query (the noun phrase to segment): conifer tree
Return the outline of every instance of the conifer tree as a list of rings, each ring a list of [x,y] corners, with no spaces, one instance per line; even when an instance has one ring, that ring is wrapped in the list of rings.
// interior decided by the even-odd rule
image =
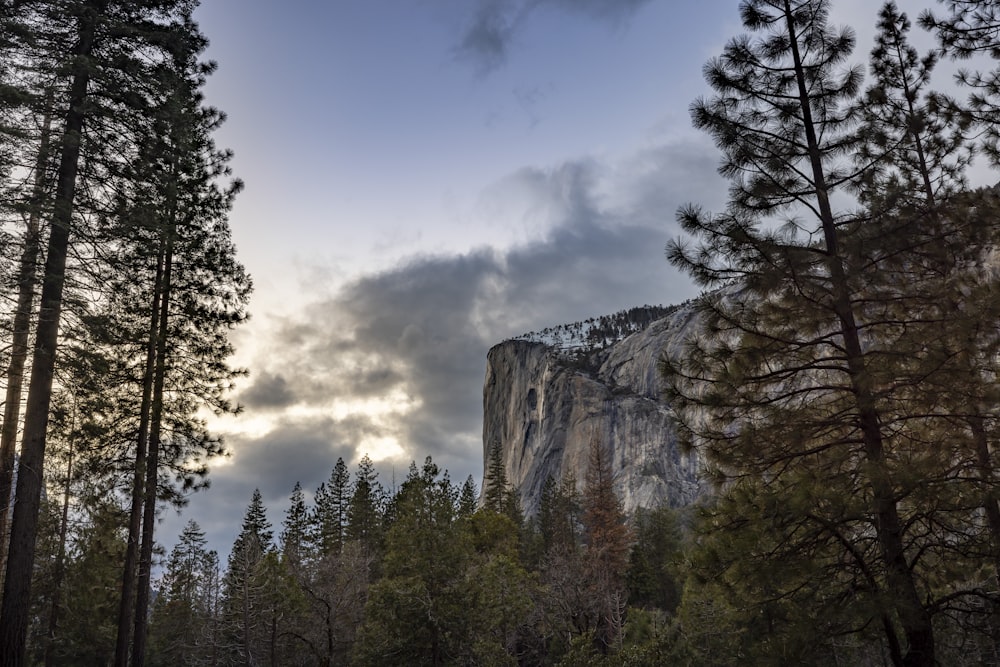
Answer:
[[[586,482],[583,494],[583,523],[586,546],[585,557],[587,581],[594,613],[594,630],[597,647],[602,653],[608,653],[620,639],[623,629],[626,591],[624,581],[630,548],[631,537],[620,502],[613,488],[613,476],[609,456],[599,441],[594,438],[590,444]]]
[[[861,169],[860,197],[876,213],[883,213],[885,207],[921,206],[933,209],[938,201],[965,189],[965,171],[972,159],[972,145],[962,131],[969,129],[956,121],[955,102],[946,96],[928,90],[931,74],[937,62],[937,54],[932,52],[920,57],[907,38],[912,24],[891,0],[884,4],[879,14],[875,47],[871,53],[870,68],[874,80],[864,96],[862,122],[864,142],[859,143],[857,160]]]
[[[668,257],[705,286],[724,289],[707,293],[697,301],[705,337],[688,339],[684,354],[663,361],[668,398],[686,442],[703,450],[721,495],[708,525],[725,526],[715,537],[733,536],[719,567],[739,590],[738,568],[774,575],[767,587],[739,591],[768,624],[759,651],[814,651],[791,620],[809,624],[822,637],[880,626],[895,664],[928,665],[935,663],[934,596],[955,596],[956,590],[935,590],[925,575],[937,567],[927,551],[944,544],[944,535],[923,533],[916,527],[945,517],[934,509],[958,490],[957,479],[942,474],[944,454],[921,439],[939,427],[912,398],[923,394],[916,378],[934,373],[936,328],[945,322],[925,310],[941,293],[924,282],[932,262],[920,256],[927,238],[941,239],[933,225],[907,226],[907,209],[871,208],[858,217],[834,209],[835,195],[861,182],[888,182],[886,174],[871,179],[854,163],[861,72],[844,64],[854,45],[853,33],[828,27],[829,3],[823,0],[747,0],[739,6],[745,28],[758,35],[734,38],[704,72],[716,95],[691,106],[695,125],[711,134],[724,155],[720,172],[730,179],[730,202],[724,214],[710,215],[691,205],[678,213],[682,227],[700,240],[696,246],[680,240],[669,245]],[[866,592],[846,615],[824,609],[851,587]],[[901,64],[921,77],[903,47]],[[764,548],[741,551],[753,538],[764,540]],[[900,138],[909,149],[915,144],[905,132]],[[906,266],[916,272],[900,282]]]
[[[5,590],[0,609],[0,654],[9,664],[18,664],[24,659],[24,635],[30,595],[30,579],[45,453],[45,442],[67,275],[78,267],[69,263],[71,232],[82,232],[77,182],[86,177],[88,201],[93,193],[105,192],[103,179],[128,160],[123,157],[132,154],[130,142],[146,128],[144,114],[151,69],[168,57],[171,40],[188,27],[178,16],[193,9],[188,0],[168,0],[154,4],[98,0],[63,0],[50,3],[30,3],[33,30],[39,31],[27,58],[43,75],[40,80],[54,74],[57,80],[54,118],[57,123],[53,153],[58,154],[54,191],[44,210],[51,211],[28,388],[24,414],[17,494],[12,521]],[[84,131],[98,127],[107,122],[104,131]]]
[[[477,505],[477,492],[475,482],[470,474],[463,484],[459,493],[458,508],[458,517],[468,517],[475,513]]]
[[[309,529],[309,515],[300,483],[296,482],[290,500],[290,504],[283,522],[283,530],[280,536],[282,555],[292,573],[300,572],[304,564],[309,561],[307,534]]]
[[[348,469],[342,457],[339,456],[328,481],[321,484],[315,493],[312,523],[314,533],[311,538],[318,552],[322,554],[339,553],[343,545],[352,495],[352,491]]]
[[[262,585],[262,572],[266,554],[273,550],[272,540],[273,536],[259,490],[255,489],[245,515],[241,530],[232,547],[223,581],[222,612],[228,651],[233,659],[243,664],[255,664],[263,658],[267,629],[264,625],[265,599],[266,593]]]
[[[168,558],[165,571],[159,585],[159,594],[153,607],[150,634],[150,663],[155,665],[210,664],[213,643],[210,631],[214,623],[214,601],[218,562],[215,552],[207,551],[205,534],[194,520],[186,524]]]
[[[359,462],[347,515],[346,538],[359,544],[366,559],[374,556],[378,553],[381,536],[382,513],[384,508],[384,491],[378,480],[378,474],[371,459],[366,454]]]
[[[497,439],[491,446],[487,460],[487,471],[484,479],[483,490],[484,499],[483,506],[490,511],[508,516],[519,525],[522,523],[521,509],[517,493],[508,480],[503,459],[503,451],[500,443]]]

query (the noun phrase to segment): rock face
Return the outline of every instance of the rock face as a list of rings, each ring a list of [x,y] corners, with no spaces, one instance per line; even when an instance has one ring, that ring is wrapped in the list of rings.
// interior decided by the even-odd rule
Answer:
[[[680,452],[665,407],[661,400],[657,361],[662,353],[678,353],[679,339],[693,324],[694,314],[689,306],[678,306],[638,332],[600,348],[565,349],[535,339],[506,340],[489,350],[484,389],[484,462],[492,444],[500,441],[507,477],[518,490],[525,514],[536,514],[544,482],[550,475],[558,482],[566,472],[576,478],[578,490],[583,488],[590,444],[595,438],[609,449],[616,490],[626,512],[661,505],[680,506],[692,502],[699,494],[697,458]]]

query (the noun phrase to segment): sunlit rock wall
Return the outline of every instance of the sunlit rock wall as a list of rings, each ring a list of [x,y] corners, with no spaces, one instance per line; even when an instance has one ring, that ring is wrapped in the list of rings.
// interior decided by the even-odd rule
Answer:
[[[484,391],[484,462],[493,442],[500,441],[508,478],[518,490],[525,513],[532,516],[537,510],[543,484],[550,475],[558,482],[566,470],[577,479],[577,489],[583,489],[590,442],[595,438],[609,447],[616,489],[626,511],[661,505],[680,506],[690,503],[699,494],[696,457],[680,452],[660,394],[657,360],[663,351],[678,353],[679,337],[692,323],[692,309],[682,306],[645,329],[599,350],[561,351],[543,342],[512,340],[496,345],[488,353]]]

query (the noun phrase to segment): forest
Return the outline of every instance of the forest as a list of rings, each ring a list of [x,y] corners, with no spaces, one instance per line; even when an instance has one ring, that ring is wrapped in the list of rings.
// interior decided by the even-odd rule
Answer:
[[[609,443],[593,441],[584,473],[547,481],[536,516],[525,516],[504,464],[504,443],[490,443],[481,491],[471,477],[458,485],[429,458],[387,489],[366,456],[352,473],[341,458],[318,490],[295,487],[276,538],[259,492],[251,496],[239,534],[224,565],[193,518],[168,553],[156,544],[156,517],[207,483],[208,462],[227,452],[205,415],[236,412],[230,332],[245,320],[252,284],[230,240],[229,213],[242,185],[212,137],[226,115],[204,102],[203,87],[215,68],[193,15],[197,0],[22,0],[0,3],[0,383],[4,401],[0,438],[0,665],[720,665],[773,664],[918,666],[1000,664],[1000,489],[997,482],[1000,390],[1000,190],[972,185],[1000,167],[1000,6],[990,0],[942,0],[911,19],[891,0],[881,7],[872,51],[858,55],[854,31],[830,22],[831,0],[744,0],[738,4],[744,31],[702,68],[710,93],[690,104],[692,123],[715,141],[729,200],[719,213],[688,203],[676,213],[683,235],[667,244],[667,259],[705,289],[693,303],[702,326],[658,370],[680,443],[701,460],[706,494],[691,508],[650,508],[626,517],[617,498]],[[645,307],[586,325],[596,346],[634,330],[652,310]],[[937,44],[922,54],[910,43],[914,20]],[[934,79],[944,63],[958,65],[956,81]]]

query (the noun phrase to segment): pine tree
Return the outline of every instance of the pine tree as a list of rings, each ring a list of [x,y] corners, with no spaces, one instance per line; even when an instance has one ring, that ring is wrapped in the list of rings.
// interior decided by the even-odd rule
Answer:
[[[264,627],[266,606],[264,599],[266,592],[262,584],[263,565],[266,554],[273,550],[271,525],[268,521],[260,492],[255,489],[244,518],[241,530],[232,547],[223,581],[222,612],[228,651],[234,659],[244,664],[256,664],[265,655],[264,640],[268,634],[268,628]]]
[[[18,61],[32,74],[25,79],[39,82],[38,91],[53,90],[54,151],[57,155],[54,192],[42,208],[51,211],[41,288],[24,419],[16,505],[11,524],[10,552],[0,612],[0,655],[12,664],[23,660],[24,637],[36,525],[44,464],[46,430],[56,368],[56,353],[66,296],[67,275],[78,275],[79,263],[69,256],[81,257],[78,246],[70,253],[71,231],[75,242],[92,230],[84,213],[110,189],[119,168],[134,154],[135,139],[149,129],[146,116],[151,70],[169,58],[171,40],[188,28],[181,15],[193,9],[187,0],[169,0],[151,5],[113,0],[63,0],[47,3],[22,3],[29,13],[34,39]]]
[[[382,514],[384,506],[384,491],[378,480],[378,474],[370,458],[366,454],[359,462],[347,515],[346,538],[360,545],[366,559],[378,554],[381,537]]]
[[[680,240],[669,245],[669,258],[706,286],[725,289],[706,293],[697,303],[704,326],[701,340],[689,339],[683,355],[664,361],[667,397],[686,442],[703,450],[721,494],[710,525],[727,527],[716,538],[732,537],[720,568],[740,587],[737,571],[759,575],[739,592],[745,605],[769,618],[755,651],[816,651],[815,640],[860,628],[882,627],[894,663],[926,666],[936,661],[932,614],[934,592],[919,572],[932,570],[932,559],[915,558],[920,550],[943,545],[944,535],[920,533],[915,526],[934,521],[935,498],[950,498],[958,480],[940,476],[943,454],[920,439],[938,426],[911,399],[920,394],[919,372],[932,373],[940,320],[925,312],[939,292],[923,282],[933,262],[921,259],[922,240],[935,236],[934,226],[908,228],[900,210],[870,209],[858,217],[833,210],[834,194],[866,180],[853,161],[861,73],[843,65],[854,45],[853,34],[827,26],[829,3],[822,0],[749,0],[740,4],[744,26],[761,37],[737,37],[704,70],[717,96],[692,105],[694,124],[710,133],[725,156],[720,171],[731,180],[730,201],[725,213],[711,216],[692,206],[678,213],[683,228],[700,240],[696,247]],[[867,592],[846,615],[823,609],[852,586]],[[811,647],[799,628],[808,626],[815,635]],[[747,548],[753,538],[766,540],[764,549]],[[899,282],[907,265],[917,273]]]
[[[228,330],[246,317],[244,309],[250,286],[242,267],[235,260],[226,217],[241,183],[220,184],[219,180],[229,175],[227,152],[216,149],[210,135],[223,118],[217,110],[204,106],[199,91],[214,66],[197,60],[207,43],[188,16],[183,18],[186,31],[174,46],[171,60],[158,71],[168,92],[154,114],[154,138],[144,149],[137,179],[141,185],[137,219],[151,221],[149,230],[138,230],[132,239],[152,236],[157,248],[155,278],[150,289],[150,323],[140,420],[147,419],[149,444],[146,460],[142,460],[143,429],[140,423],[133,492],[133,514],[142,498],[142,539],[136,597],[133,665],[141,665],[145,635],[156,501],[165,486],[160,479],[165,468],[186,486],[206,473],[205,458],[221,452],[221,446],[194,417],[198,407],[205,406],[217,411],[234,411],[224,394],[239,371],[230,370],[224,359],[232,350],[225,336]],[[129,566],[123,575],[123,615],[128,598]],[[118,656],[123,662],[126,644],[120,635]],[[184,398],[171,404],[165,397],[168,392]],[[149,255],[140,246],[138,256]]]
[[[329,479],[318,488],[315,495],[312,522],[314,534],[310,537],[318,552],[323,554],[340,552],[344,542],[352,493],[349,471],[342,457],[338,457]]]
[[[503,459],[503,448],[498,440],[493,443],[490,449],[487,461],[487,470],[484,482],[484,507],[493,512],[509,516],[519,526],[522,522],[522,517],[519,499],[517,493],[508,480]]]
[[[214,601],[218,562],[216,554],[207,550],[205,534],[195,521],[191,520],[185,526],[167,560],[166,568],[159,586],[159,594],[153,607],[150,631],[150,663],[156,665],[184,665],[210,664],[213,647],[210,629],[214,623]]]
[[[293,573],[300,572],[305,564],[310,560],[307,537],[309,528],[309,515],[300,483],[296,482],[290,500],[290,504],[283,522],[283,530],[280,536],[282,555],[289,568]]]
[[[1000,59],[1000,9],[993,3],[981,0],[939,0],[947,9],[947,14],[939,19],[931,10],[925,10],[920,17],[921,26],[935,33],[940,43],[942,53],[955,59],[969,60],[977,56],[987,56],[995,61]],[[988,156],[994,165],[1000,164],[1000,129],[997,124],[1000,119],[1000,68],[995,65],[992,70],[960,68],[957,77],[960,83],[971,90],[964,110],[965,114],[978,122],[983,132],[979,142],[980,149]]]
[[[456,493],[447,477],[428,456],[421,468],[412,463],[408,475],[394,500],[396,518],[387,533],[381,579],[373,584],[359,640],[357,657],[360,664],[377,664],[389,656],[409,664],[446,664],[456,658],[459,646],[467,641],[463,619],[468,613],[459,600],[457,584],[462,578],[464,547],[454,534],[455,505]]]
[[[923,207],[933,209],[938,201],[965,189],[965,170],[972,161],[972,145],[962,132],[968,128],[955,121],[955,103],[946,96],[928,91],[931,74],[937,62],[937,53],[931,52],[921,57],[907,39],[911,24],[906,14],[899,11],[895,2],[884,3],[879,15],[876,45],[871,54],[871,70],[874,81],[867,91],[863,102],[862,137],[857,160],[862,170],[861,198],[877,213],[887,208]]]
[[[477,507],[477,497],[478,495],[473,477],[469,475],[460,490],[457,510],[459,517],[464,518],[472,516],[475,512]]]
[[[620,502],[613,488],[613,475],[609,456],[599,441],[594,438],[590,445],[585,487],[583,494],[583,522],[586,547],[585,556],[587,582],[594,613],[594,625],[595,641],[600,652],[606,654],[619,642],[623,631],[626,589],[624,582],[631,542],[631,537]]]

